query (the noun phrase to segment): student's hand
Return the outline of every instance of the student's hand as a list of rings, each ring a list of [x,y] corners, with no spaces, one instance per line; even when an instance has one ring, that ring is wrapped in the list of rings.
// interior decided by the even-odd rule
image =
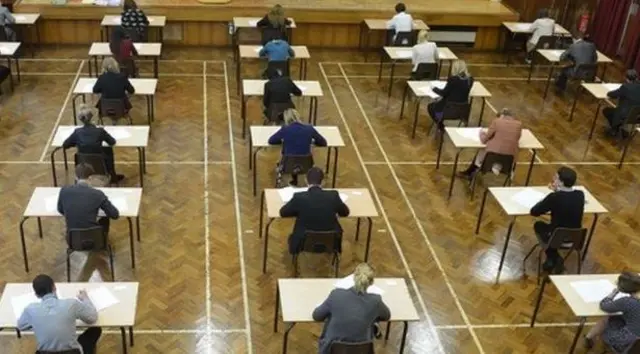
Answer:
[[[548,188],[555,192],[556,190],[557,192],[557,188],[555,184],[553,183],[549,183],[548,186]]]
[[[82,301],[89,300],[88,294],[87,294],[86,290],[82,289],[84,290],[80,290],[77,295],[77,298]]]

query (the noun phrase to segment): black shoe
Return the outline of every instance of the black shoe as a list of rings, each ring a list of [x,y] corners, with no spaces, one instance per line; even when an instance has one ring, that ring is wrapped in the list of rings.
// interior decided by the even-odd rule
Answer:
[[[551,272],[555,267],[556,266],[554,262],[552,260],[548,259],[543,263],[542,267],[543,271],[547,272]]]
[[[295,180],[291,180],[289,183],[290,186],[296,187],[298,186],[298,182]]]
[[[118,183],[122,181],[125,177],[125,176],[121,174],[117,174],[111,177],[111,183]]]
[[[559,275],[564,273],[565,269],[564,265],[562,260],[560,259],[561,260],[557,261],[555,266],[553,270],[553,274],[557,274]]]
[[[594,347],[594,343],[593,339],[591,339],[586,336],[583,337],[584,341],[584,344],[585,348],[590,349],[592,349]]]

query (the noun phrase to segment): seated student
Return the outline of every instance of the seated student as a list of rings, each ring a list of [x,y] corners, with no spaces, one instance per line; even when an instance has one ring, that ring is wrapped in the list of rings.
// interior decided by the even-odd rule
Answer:
[[[595,45],[588,34],[585,34],[582,39],[579,39],[570,46],[560,57],[560,61],[567,60],[572,61],[572,64],[563,68],[557,78],[555,83],[557,90],[561,92],[565,90],[568,78],[575,75],[577,73],[576,69],[581,65],[590,64],[597,64],[597,50]]]
[[[489,128],[480,130],[480,141],[486,145],[485,149],[478,152],[475,159],[465,171],[459,173],[458,176],[467,179],[471,179],[476,171],[481,167],[487,152],[500,153],[498,154],[517,156],[519,148],[519,141],[522,131],[522,122],[516,119],[513,115],[510,110],[505,108],[498,114],[498,118],[493,120]],[[493,171],[499,173],[503,166],[493,166]]]
[[[76,166],[75,170],[77,179],[75,184],[62,187],[59,193],[57,208],[58,212],[65,217],[66,225],[67,230],[74,229],[84,229],[96,226],[101,226],[106,234],[108,234],[110,224],[109,219],[119,219],[119,210],[113,206],[105,194],[101,190],[90,187],[89,178],[94,172],[90,165],[80,163]],[[101,209],[106,216],[98,218],[98,213]]]
[[[307,173],[307,182],[309,187],[307,191],[296,193],[293,196],[280,210],[280,217],[296,217],[294,228],[288,240],[289,249],[289,253],[296,254],[302,249],[305,237],[305,231],[336,231],[341,234],[342,229],[338,221],[337,216],[345,217],[349,215],[349,209],[340,197],[338,191],[334,190],[323,190],[321,186],[324,176],[323,170],[317,167],[312,167]],[[337,250],[341,252],[341,247]]]
[[[121,25],[124,29],[128,30],[129,34],[134,41],[140,41],[145,42],[147,39],[149,20],[142,10],[138,8],[134,0],[124,0],[123,5],[123,10],[121,14]]]
[[[291,58],[295,57],[295,53],[287,41],[279,38],[272,39],[263,46],[259,52],[259,57],[266,57],[268,61],[286,61]]]
[[[360,263],[353,272],[354,286],[348,289],[337,288],[331,291],[327,299],[313,311],[312,316],[315,321],[326,321],[319,339],[319,354],[331,354],[331,344],[335,341],[354,343],[372,341],[377,328],[376,323],[380,321],[388,321],[391,315],[389,309],[382,300],[379,294],[367,293],[367,289],[374,283],[375,274],[373,269],[366,263]]]
[[[135,69],[134,56],[138,56],[138,53],[129,34],[121,26],[117,26],[112,31],[109,44],[111,52],[122,69],[123,65],[127,70],[123,71],[130,77],[135,77]]]
[[[618,103],[617,107],[605,107],[602,111],[610,126],[609,134],[616,137],[621,130],[624,121],[627,117],[633,107],[640,106],[640,83],[637,72],[634,70],[628,70],[626,74],[625,84],[624,82],[619,89],[608,92],[608,97],[611,98],[618,99]]]
[[[446,86],[442,89],[435,87],[431,90],[440,96],[440,99],[434,102],[430,103],[427,107],[428,112],[433,120],[437,123],[440,130],[444,129],[444,125],[442,121],[442,114],[447,102],[454,102],[461,103],[468,102],[470,93],[474,80],[470,75],[467,69],[465,62],[461,60],[457,60],[453,62],[451,70],[451,75],[447,80]]]
[[[4,30],[4,35],[7,41],[17,41],[16,32],[8,25],[15,24],[15,19],[8,8],[4,7],[0,2],[0,29]]]
[[[279,112],[274,112],[271,110],[275,109],[275,103],[286,108],[296,108],[292,101],[291,96],[301,96],[302,92],[288,76],[284,76],[281,70],[277,69],[274,70],[268,70],[270,79],[264,84],[263,97],[264,113],[267,121],[273,122],[274,115]]]
[[[79,153],[90,154],[103,154],[107,171],[111,177],[111,183],[118,183],[124,179],[124,175],[116,174],[115,169],[113,147],[117,142],[104,128],[95,126],[92,122],[93,112],[91,108],[85,104],[81,104],[78,113],[77,118],[84,126],[76,128],[72,134],[63,142],[63,148],[66,149],[73,147],[77,147]],[[108,144],[110,146],[103,146],[103,142]]]
[[[387,23],[387,29],[394,30],[394,34],[392,42],[394,46],[399,46],[403,45],[406,46],[410,44],[406,38],[400,41],[396,41],[400,32],[405,33],[409,32],[410,34],[413,30],[413,19],[411,15],[406,12],[406,7],[404,3],[397,3],[395,6],[395,10],[396,14]]]
[[[294,109],[288,109],[283,113],[285,125],[281,128],[269,138],[268,143],[272,145],[278,145],[282,144],[282,153],[283,157],[289,155],[311,155],[311,144],[322,147],[327,146],[327,142],[316,130],[313,126],[301,123],[298,112]],[[294,173],[290,184],[297,187],[298,181],[298,175]],[[283,162],[281,161],[279,167],[281,172]]]
[[[530,38],[526,43],[526,50],[527,54],[526,58],[526,62],[530,64],[533,55],[537,44],[541,36],[549,36],[553,35],[555,28],[555,20],[549,16],[549,12],[548,9],[541,9],[538,13],[537,19],[530,25],[529,31],[532,33]]]
[[[421,30],[418,35],[417,43],[412,49],[412,64],[413,66],[411,76],[414,80],[416,73],[419,64],[428,63],[439,63],[439,56],[438,49],[436,43],[429,41],[429,34],[427,30]]]
[[[56,288],[53,280],[50,276],[42,274],[35,277],[32,284],[36,297],[42,301],[29,304],[24,310],[18,321],[18,330],[27,330],[32,329],[36,338],[38,351],[57,352],[78,349],[84,354],[92,354],[96,352],[96,345],[102,333],[101,327],[89,327],[76,338],[76,321],[80,320],[88,325],[96,324],[98,317],[98,312],[84,289],[79,291],[76,299],[58,299],[56,292]]]
[[[606,344],[614,349],[616,353],[627,353],[627,349],[640,338],[640,299],[638,299],[637,294],[640,290],[640,276],[633,272],[629,272],[625,271],[618,277],[617,288],[600,302],[600,309],[605,312],[613,315],[600,319],[585,337],[585,346],[590,350],[594,345],[594,339],[601,335]]]
[[[101,94],[101,99],[119,99],[123,100],[125,108],[128,112],[132,107],[127,94],[132,94],[136,92],[126,75],[121,74],[117,61],[111,57],[103,59],[102,67],[103,73],[98,78],[93,88],[93,93]],[[97,108],[100,109],[100,101],[98,101]]]
[[[291,21],[286,17],[282,5],[277,4],[270,9],[270,10],[262,19],[257,22],[256,26],[262,30],[262,38],[261,43],[263,46],[271,40],[274,39],[280,39],[288,41],[286,29],[291,25]]]
[[[534,231],[544,242],[548,242],[553,233],[556,228],[581,228],[585,202],[585,196],[583,192],[573,188],[577,179],[577,175],[575,171],[570,168],[564,166],[559,168],[554,177],[553,181],[548,187],[554,191],[531,208],[530,213],[533,216],[540,216],[548,213],[552,214],[550,224],[543,221],[536,221],[534,224]],[[548,249],[545,251],[547,258],[543,265],[543,269],[548,272],[554,270],[558,273],[562,273],[564,269],[563,260],[556,249]]]

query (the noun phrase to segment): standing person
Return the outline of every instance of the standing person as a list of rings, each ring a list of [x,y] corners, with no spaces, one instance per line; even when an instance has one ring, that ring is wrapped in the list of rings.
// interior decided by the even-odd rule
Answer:
[[[597,50],[595,45],[588,34],[585,34],[582,39],[579,39],[569,47],[566,51],[561,54],[560,59],[561,61],[568,60],[572,62],[572,64],[563,68],[557,78],[555,83],[557,91],[562,92],[566,89],[568,78],[575,75],[579,66],[587,64],[597,64]]]
[[[411,15],[406,12],[406,5],[403,3],[397,3],[395,6],[395,10],[396,14],[387,22],[387,28],[394,31],[394,35],[392,41],[395,46],[404,45],[406,46],[410,44],[407,38],[401,39],[401,42],[397,42],[399,32],[400,33],[412,33],[413,29],[413,19]]]
[[[632,353],[627,351],[636,341],[640,340],[640,300],[637,296],[640,291],[640,277],[637,273],[624,271],[618,278],[617,286],[615,290],[600,302],[600,309],[605,312],[612,315],[599,320],[596,324],[585,337],[585,346],[590,350],[594,345],[594,339],[601,335],[605,343],[616,351],[616,353]]]
[[[121,14],[121,26],[125,29],[129,31],[129,34],[134,41],[139,41],[146,42],[147,40],[149,21],[147,17],[142,10],[138,8],[136,2],[133,0],[124,0],[123,6],[123,10]]]
[[[536,221],[533,226],[535,232],[538,238],[547,244],[556,228],[581,228],[584,211],[585,197],[584,192],[573,188],[577,179],[577,174],[573,169],[563,166],[558,169],[551,184],[548,187],[553,191],[530,209],[530,215],[537,217],[549,213],[551,216],[550,224],[543,221]],[[543,265],[543,269],[548,272],[554,270],[558,273],[562,273],[564,269],[563,260],[556,249],[549,248],[545,250],[547,258]]]
[[[432,119],[437,123],[440,130],[444,129],[442,115],[447,102],[465,103],[469,101],[469,97],[474,80],[470,75],[467,69],[465,62],[461,60],[457,60],[453,62],[451,70],[451,75],[447,80],[445,87],[441,89],[437,87],[432,88],[433,92],[439,95],[440,99],[434,102],[430,103],[427,107],[428,112]]]
[[[610,91],[607,95],[609,98],[618,99],[618,103],[617,107],[605,107],[602,111],[610,126],[608,133],[613,136],[617,136],[621,132],[622,124],[629,114],[632,108],[640,106],[640,81],[638,81],[638,75],[636,70],[627,70],[625,81],[617,90]]]
[[[0,2],[0,27],[4,32],[7,41],[15,41],[17,40],[15,31],[9,26],[15,23],[15,18],[7,7],[4,7]]]
[[[550,17],[548,9],[541,9],[538,13],[537,19],[532,23],[529,29],[531,36],[526,43],[526,53],[527,51],[526,60],[527,64],[531,64],[531,61],[538,42],[541,36],[549,36],[553,35],[555,28],[555,20]]]
[[[326,321],[319,342],[319,354],[331,354],[331,344],[336,341],[352,343],[373,341],[378,321],[388,321],[391,316],[390,310],[382,300],[381,295],[368,293],[367,289],[374,283],[375,274],[373,269],[366,263],[360,263],[353,272],[354,283],[353,287],[346,289],[337,288],[331,291],[327,299],[314,310],[312,314],[314,321]]]
[[[89,327],[76,338],[76,321],[79,320],[88,325],[96,324],[98,317],[98,312],[84,289],[78,292],[76,299],[58,299],[54,282],[50,276],[42,274],[35,277],[32,283],[33,289],[36,295],[41,301],[27,306],[18,320],[18,330],[25,330],[32,329],[36,338],[38,351],[57,352],[77,349],[83,354],[94,354],[96,350],[96,345],[101,335],[102,331],[100,327]]]
[[[439,56],[438,49],[436,43],[429,41],[429,34],[427,30],[422,30],[418,33],[417,44],[413,46],[412,51],[412,64],[413,66],[411,75],[412,79],[420,79],[416,77],[416,71],[418,68],[419,64],[428,63],[439,63]]]
[[[100,99],[121,99],[124,103],[125,110],[128,111],[132,108],[132,106],[128,98],[127,94],[134,94],[135,90],[126,75],[120,73],[120,69],[116,60],[111,57],[103,59],[102,67],[103,73],[98,78],[93,88],[93,92],[101,95]],[[100,109],[100,101],[98,101],[97,108]]]
[[[469,167],[464,171],[459,173],[458,176],[467,179],[471,179],[476,171],[481,167],[487,152],[491,152],[506,155],[517,156],[519,148],[519,141],[522,131],[522,122],[516,119],[513,115],[510,110],[505,108],[498,114],[498,118],[493,120],[489,128],[480,130],[480,141],[487,146],[477,153],[476,157]],[[494,166],[493,170],[498,173],[502,170],[502,166]]]
[[[278,4],[275,4],[264,17],[257,22],[256,26],[262,30],[262,38],[261,43],[263,46],[270,41],[274,39],[281,39],[288,42],[287,33],[286,34],[287,27],[291,25],[291,21],[286,17],[282,6]]]
[[[110,44],[109,42],[110,49],[114,57],[117,61],[123,73],[127,74],[128,77],[135,77],[135,66],[134,57],[139,55],[128,32],[122,26],[118,26],[113,29],[110,38]]]

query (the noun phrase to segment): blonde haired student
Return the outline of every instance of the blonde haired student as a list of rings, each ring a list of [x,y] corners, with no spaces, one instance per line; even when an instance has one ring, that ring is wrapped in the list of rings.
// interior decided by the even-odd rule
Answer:
[[[418,34],[417,40],[417,44],[413,46],[412,51],[412,65],[413,63],[412,76],[416,71],[419,64],[428,63],[439,63],[439,58],[438,49],[436,43],[429,41],[429,34],[427,30],[421,30]]]

